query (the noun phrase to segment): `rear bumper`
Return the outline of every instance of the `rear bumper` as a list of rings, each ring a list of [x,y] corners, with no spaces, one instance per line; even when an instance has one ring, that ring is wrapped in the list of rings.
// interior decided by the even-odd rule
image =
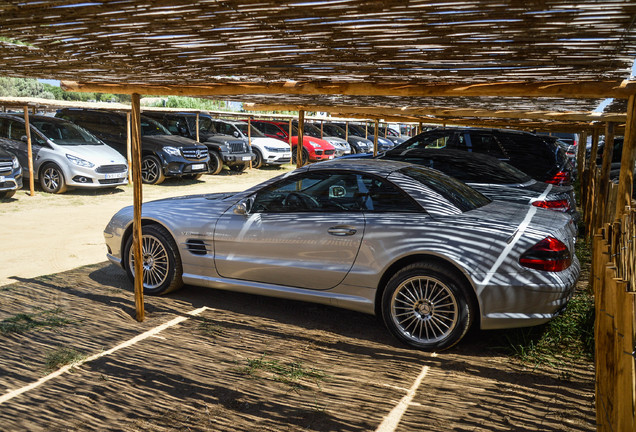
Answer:
[[[477,289],[481,313],[481,328],[485,330],[524,327],[539,325],[547,322],[559,315],[563,310],[572,296],[580,273],[580,263],[574,255],[572,264],[569,268],[561,272],[551,273],[542,272],[543,283],[508,286],[491,284]],[[511,279],[520,280],[519,275],[514,275]]]

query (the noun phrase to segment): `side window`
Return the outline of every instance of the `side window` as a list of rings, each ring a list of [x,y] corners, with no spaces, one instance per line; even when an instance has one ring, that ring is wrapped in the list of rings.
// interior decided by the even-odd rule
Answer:
[[[427,134],[416,139],[405,149],[435,149],[442,148],[446,147],[452,136],[454,132],[448,131],[436,131],[438,132]]]
[[[26,135],[26,130],[24,124],[14,121],[10,121],[9,124],[9,138],[14,140],[19,141],[23,138],[22,137]]]
[[[421,212],[422,210],[411,198],[393,184],[381,179],[369,176],[358,176],[359,195],[364,198],[362,205],[364,211],[373,212]]]
[[[478,153],[488,154],[494,157],[501,158],[506,158],[506,156],[499,145],[495,137],[491,134],[477,132],[463,133],[462,136],[465,142],[465,146],[468,151],[472,151]]]
[[[6,119],[1,119],[0,117],[0,138],[7,138],[9,133],[8,126],[9,121]]]
[[[255,198],[251,210],[258,213],[311,212],[358,212],[362,211],[375,212],[418,212],[422,211],[416,203],[393,184],[378,178],[348,172],[336,173],[312,172],[281,181],[258,193]]]

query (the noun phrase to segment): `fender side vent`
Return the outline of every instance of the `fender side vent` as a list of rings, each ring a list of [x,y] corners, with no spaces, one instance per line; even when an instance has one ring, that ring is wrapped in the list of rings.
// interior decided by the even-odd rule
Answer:
[[[191,253],[197,255],[206,255],[207,253],[207,248],[204,242],[205,241],[194,239],[188,239],[186,242],[186,246]]]

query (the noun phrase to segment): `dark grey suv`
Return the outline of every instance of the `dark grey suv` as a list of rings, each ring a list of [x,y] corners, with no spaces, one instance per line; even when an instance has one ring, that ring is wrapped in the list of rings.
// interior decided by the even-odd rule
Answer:
[[[210,160],[207,147],[189,139],[171,134],[168,130],[154,120],[142,115],[141,120],[142,182],[150,184],[158,184],[164,181],[166,177],[198,178],[204,173],[208,172]],[[127,135],[126,116],[122,113],[111,111],[67,108],[56,111],[56,116],[69,120],[87,130],[126,157]]]
[[[243,171],[255,157],[252,153],[248,141],[240,136],[232,126],[223,121],[215,119],[206,114],[199,114],[199,140],[208,147],[210,156],[210,174],[218,174],[225,165],[234,171]],[[170,112],[144,111],[144,115],[152,118],[168,129],[171,133],[192,139],[196,139],[196,114],[185,112]]]
[[[5,198],[9,198],[13,196],[17,190],[23,186],[21,165],[20,164],[17,157],[9,152],[0,148],[0,199]]]
[[[510,130],[470,128],[440,128],[424,132],[389,150],[387,154],[398,155],[409,149],[452,149],[487,154],[506,162],[529,175],[536,180],[557,185],[570,185],[572,180],[573,165],[563,150],[558,145],[549,142],[536,135],[525,132]]]

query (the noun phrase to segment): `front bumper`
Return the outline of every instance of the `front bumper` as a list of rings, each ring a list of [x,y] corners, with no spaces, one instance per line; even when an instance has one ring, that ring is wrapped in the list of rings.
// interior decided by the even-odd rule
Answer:
[[[80,188],[100,188],[126,185],[128,182],[128,174],[127,165],[114,165],[112,169],[102,166],[93,168],[89,168],[78,166],[70,166],[69,171],[66,175],[66,179],[68,186]]]
[[[231,153],[221,152],[221,157],[224,164],[229,166],[234,165],[245,164],[255,160],[255,156],[251,152],[239,153]]]
[[[20,167],[8,174],[0,175],[0,192],[16,190],[23,188],[22,172]]]

